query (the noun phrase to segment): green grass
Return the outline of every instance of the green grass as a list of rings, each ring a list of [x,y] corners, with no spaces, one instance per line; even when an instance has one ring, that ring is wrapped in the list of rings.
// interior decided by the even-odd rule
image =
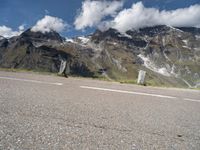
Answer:
[[[153,80],[146,80],[146,86],[159,87],[172,87],[174,86],[170,86],[162,83],[158,83],[157,81]]]
[[[17,68],[19,69],[13,68],[0,68],[0,71],[15,72],[21,72],[30,73],[34,73],[48,75],[57,75],[57,73],[50,72],[38,70],[34,70],[24,69]]]
[[[123,84],[137,84],[137,81],[135,80],[119,80],[118,82],[122,83]]]

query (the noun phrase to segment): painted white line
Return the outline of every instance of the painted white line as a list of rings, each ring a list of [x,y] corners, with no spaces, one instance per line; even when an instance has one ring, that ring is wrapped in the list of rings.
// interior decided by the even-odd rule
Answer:
[[[164,95],[160,95],[147,93],[136,92],[130,91],[119,90],[111,89],[104,88],[94,87],[84,86],[80,86],[80,88],[88,89],[97,90],[105,91],[114,92],[122,93],[131,94],[140,95],[147,96],[158,97],[163,98],[174,99],[177,97],[168,96]]]
[[[42,81],[35,80],[23,79],[19,78],[5,77],[0,77],[0,79],[11,80],[19,81],[28,82],[34,83],[45,84],[55,85],[59,85],[60,86],[64,84],[62,83],[54,83]]]
[[[198,102],[200,103],[200,100],[187,98],[184,98],[185,101]]]

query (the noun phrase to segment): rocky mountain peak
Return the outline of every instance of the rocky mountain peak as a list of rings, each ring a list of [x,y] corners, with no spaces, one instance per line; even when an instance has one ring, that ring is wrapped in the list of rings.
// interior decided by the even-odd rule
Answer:
[[[195,35],[200,35],[200,28],[190,27],[176,27],[179,29],[185,32],[191,33]]]
[[[146,42],[143,38],[133,37],[135,36],[130,36],[130,35],[125,33],[121,33],[115,29],[111,28],[105,31],[100,31],[98,30],[93,34],[91,39],[96,43],[99,43],[101,41],[108,41],[124,43],[124,44],[131,45],[139,47],[145,47],[147,43]]]
[[[6,37],[0,36],[0,48],[3,48],[7,46],[8,44],[8,39],[4,38]]]
[[[45,33],[39,32],[34,32],[30,30],[32,29],[29,29],[27,30],[20,35],[20,38],[31,39],[29,40],[38,41],[51,41],[49,40],[53,41],[62,42],[64,41],[64,38],[59,35],[60,34],[54,31],[46,32]]]

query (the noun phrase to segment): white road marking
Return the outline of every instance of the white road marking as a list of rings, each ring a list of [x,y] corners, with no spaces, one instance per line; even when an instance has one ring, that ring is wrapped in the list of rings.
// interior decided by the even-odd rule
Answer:
[[[200,100],[187,98],[184,98],[185,102],[186,101],[199,102],[200,104]]]
[[[19,81],[28,82],[34,83],[45,84],[55,85],[59,85],[60,86],[64,84],[62,83],[56,83],[41,81],[35,80],[23,79],[19,78],[7,77],[0,77],[0,79],[11,80]]]
[[[164,95],[160,95],[147,93],[136,92],[130,91],[119,90],[111,89],[104,88],[94,87],[84,86],[80,86],[80,88],[88,89],[99,90],[103,91],[116,92],[120,93],[133,94],[137,95],[150,96],[163,98],[174,99],[177,97],[168,96]]]
[[[181,98],[171,96],[163,95],[152,94],[148,93],[136,92],[130,91],[118,90],[112,89],[102,88],[96,87],[84,86],[80,86],[80,88],[88,89],[97,90],[104,91],[115,92],[129,94],[141,95],[146,96],[158,97],[162,98],[175,99],[185,101],[196,102],[200,103],[200,100],[187,98],[179,99]]]

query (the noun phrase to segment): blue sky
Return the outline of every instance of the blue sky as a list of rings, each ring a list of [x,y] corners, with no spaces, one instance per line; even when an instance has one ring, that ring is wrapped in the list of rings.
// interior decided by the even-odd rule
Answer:
[[[82,34],[87,34],[93,31],[95,29],[93,28],[88,28],[84,31],[78,31],[74,29],[73,24],[74,20],[81,8],[82,4],[83,1],[79,0],[0,0],[0,26],[5,25],[12,28],[13,30],[17,30],[17,28],[22,24],[26,24],[25,28],[28,28],[34,25],[38,20],[42,18],[46,15],[55,16],[61,18],[71,26],[68,30],[61,33],[62,35],[70,37]],[[153,7],[158,9],[161,10],[165,9],[166,10],[171,10],[179,8],[187,7],[191,5],[198,4],[200,4],[200,0],[142,0],[143,3],[145,7]],[[124,8],[130,8],[132,4],[137,2],[140,0],[125,0]]]

